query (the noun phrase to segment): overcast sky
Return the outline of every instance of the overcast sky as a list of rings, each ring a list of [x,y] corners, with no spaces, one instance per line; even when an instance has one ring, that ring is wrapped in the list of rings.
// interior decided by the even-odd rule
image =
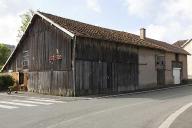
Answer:
[[[142,26],[147,29],[147,35],[148,37],[173,43],[177,40],[184,39],[188,39],[192,37],[192,0],[0,0],[0,42],[16,45],[18,41],[17,37],[18,29],[21,24],[21,21],[19,16],[29,9],[43,11],[49,13],[55,14],[60,16],[73,19],[92,24],[110,28],[125,31],[132,33],[139,34],[139,30]]]

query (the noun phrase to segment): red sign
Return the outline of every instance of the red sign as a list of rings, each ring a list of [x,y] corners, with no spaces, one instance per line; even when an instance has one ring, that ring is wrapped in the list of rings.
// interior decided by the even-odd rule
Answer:
[[[53,55],[49,57],[49,61],[51,62],[59,60],[62,60],[62,55]]]

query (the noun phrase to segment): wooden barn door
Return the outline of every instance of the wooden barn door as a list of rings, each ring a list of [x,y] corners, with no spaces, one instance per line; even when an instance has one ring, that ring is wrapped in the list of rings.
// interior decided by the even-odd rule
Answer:
[[[134,64],[120,63],[116,63],[115,69],[116,79],[117,77],[116,81],[118,89],[118,92],[121,92],[132,91],[136,89],[137,81],[137,69]]]
[[[76,63],[76,94],[78,95],[97,94],[108,94],[112,93],[117,92],[116,76],[115,72],[116,72],[114,63],[101,62],[85,61],[77,60]]]
[[[134,91],[137,87],[138,81],[138,77],[137,64],[119,63],[110,63],[102,62],[84,61],[80,60],[76,61],[76,94],[79,95],[98,94],[107,94],[121,92]]]
[[[113,63],[108,63],[107,66],[107,88],[106,88],[108,93],[118,92],[117,91],[117,85],[115,83],[115,78],[116,80],[115,76],[115,72],[114,74],[115,68],[115,64]]]

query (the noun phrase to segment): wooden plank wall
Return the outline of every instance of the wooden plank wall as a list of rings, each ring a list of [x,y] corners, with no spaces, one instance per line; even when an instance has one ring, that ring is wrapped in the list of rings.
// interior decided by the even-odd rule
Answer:
[[[79,38],[77,39],[76,54],[76,94],[79,95],[95,94],[112,93],[132,91],[136,89],[138,84],[138,52],[137,47],[129,45],[117,43],[118,42],[110,42],[93,39],[85,38]]]
[[[7,69],[11,69],[15,71],[17,65],[17,68],[21,69],[23,68],[22,64],[23,60],[23,51],[29,50],[29,62],[30,60],[29,66],[29,70],[32,71],[36,71],[55,70],[61,71],[62,70],[71,70],[71,37],[70,37],[61,31],[56,28],[52,26],[41,18],[37,18],[27,33],[21,44],[17,50],[15,55],[14,56],[11,60]],[[59,54],[62,55],[62,60],[58,61],[57,61],[52,64],[49,61],[49,57],[53,55],[56,55],[57,51],[58,49]]]
[[[71,53],[72,41],[71,37],[61,31],[45,21],[45,20],[37,16],[33,23],[32,21],[32,26],[26,33],[19,47],[11,60],[7,69],[12,69],[13,71],[17,71],[18,69],[23,70],[23,51],[28,50],[29,52],[29,73],[29,82],[28,86],[30,91],[31,90],[37,92],[58,95],[67,95],[72,94],[73,87],[72,82],[72,78],[68,77],[72,77],[71,72],[72,72],[71,61]],[[49,61],[49,57],[57,54],[58,51],[58,54],[62,56],[62,60],[58,60],[51,63]]]
[[[74,92],[73,91],[70,86],[72,74],[72,72],[64,71],[46,71],[44,72],[29,72],[29,78],[30,76],[29,85],[29,91],[41,93],[46,94],[58,95],[63,96],[72,96]]]

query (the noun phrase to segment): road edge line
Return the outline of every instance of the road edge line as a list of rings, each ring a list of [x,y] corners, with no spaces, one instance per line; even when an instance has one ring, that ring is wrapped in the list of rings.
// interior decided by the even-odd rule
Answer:
[[[178,117],[184,112],[192,106],[192,102],[190,103],[189,103],[179,109],[170,115],[158,128],[169,128],[173,122],[174,122],[177,117]]]

